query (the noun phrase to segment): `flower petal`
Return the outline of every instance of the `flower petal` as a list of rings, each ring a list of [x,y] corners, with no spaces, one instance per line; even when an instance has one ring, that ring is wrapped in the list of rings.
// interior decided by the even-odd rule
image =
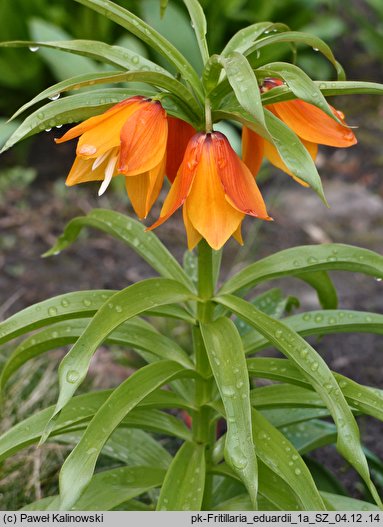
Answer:
[[[264,154],[267,159],[275,166],[291,176],[295,180],[303,186],[308,187],[310,186],[305,182],[293,174],[286,165],[280,156],[275,146],[268,141],[264,141]],[[308,151],[312,158],[315,161],[318,149],[318,145],[305,140],[301,139],[301,141]]]
[[[269,219],[264,201],[256,183],[249,169],[239,158],[230,145],[226,137],[219,132],[212,133],[212,148],[214,151],[214,157],[219,175],[221,181],[227,197],[229,201],[237,210],[247,214],[267,220]]]
[[[188,249],[191,250],[201,241],[202,237],[200,233],[195,229],[189,219],[186,207],[183,207],[183,219],[187,236]]]
[[[347,127],[343,118],[343,114],[331,107],[333,112],[345,125],[343,126],[335,121],[321,110],[315,106],[300,100],[293,100],[274,104],[266,106],[270,110],[302,138],[310,142],[337,147],[348,147],[356,144],[357,140],[352,130]]]
[[[121,119],[124,120],[139,107],[139,105],[145,99],[142,97],[132,97],[122,101],[108,109],[106,112],[92,117],[75,126],[69,130],[60,138],[55,140],[56,143],[61,143],[77,137],[97,127],[96,142],[94,144],[94,137],[90,136],[83,144],[98,145],[100,141],[104,139],[102,136],[105,132],[104,127],[100,133],[99,125],[106,126],[112,134],[115,134],[113,118],[116,115],[122,115]],[[117,136],[121,127],[121,125],[117,130]],[[110,119],[112,119],[113,124],[112,129]],[[119,135],[118,138],[118,142],[116,146],[119,144]],[[96,153],[95,157],[101,154]]]
[[[186,122],[180,119],[174,117],[168,116],[168,128],[167,151],[166,174],[170,181],[173,182],[177,174],[177,172],[182,162],[186,149],[188,143],[191,138],[196,132],[192,126]]]
[[[242,133],[242,157],[243,161],[249,169],[254,177],[255,178],[259,171],[264,153],[264,139],[256,133],[245,126],[243,126]]]
[[[188,144],[185,153],[184,158],[174,182],[171,187],[161,210],[160,218],[152,225],[148,228],[151,230],[157,227],[166,221],[177,209],[183,205],[191,189],[201,154],[205,138],[205,134],[200,133],[194,135]]]
[[[158,196],[161,189],[164,177],[165,164],[164,159],[159,165],[150,171],[134,176],[129,176],[125,178],[126,189],[135,212],[140,219],[146,218],[151,208]]]
[[[191,190],[184,206],[187,215],[194,229],[197,230],[213,249],[217,250],[221,248],[224,244],[237,229],[243,218],[243,214],[230,205],[226,199],[224,189],[221,182],[219,173],[220,171],[219,161],[215,155],[215,150],[213,146],[215,134],[208,134],[204,143]]]
[[[118,170],[126,176],[133,176],[150,170],[159,165],[165,156],[168,131],[166,112],[158,101],[145,101],[141,106],[126,122],[122,128],[120,136],[121,144],[120,156]]]
[[[77,156],[67,177],[65,184],[68,186],[72,186],[81,183],[92,181],[99,181],[104,179],[104,168],[101,166],[94,170],[92,170],[92,160],[89,160],[78,157]]]

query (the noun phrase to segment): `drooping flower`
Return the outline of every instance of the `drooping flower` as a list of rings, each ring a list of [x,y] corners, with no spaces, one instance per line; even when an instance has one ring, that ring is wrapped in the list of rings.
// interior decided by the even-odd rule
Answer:
[[[314,160],[317,154],[319,144],[337,147],[349,147],[357,143],[355,135],[345,122],[343,113],[331,107],[334,114],[343,124],[337,122],[317,107],[299,99],[295,99],[290,101],[280,102],[265,106],[269,110],[295,132]],[[244,125],[242,136],[242,156],[245,163],[250,169],[254,176],[257,174],[264,156],[274,165],[290,175],[300,183],[306,186],[307,184],[293,175],[280,156],[275,146]],[[263,93],[283,83],[279,79],[266,79],[261,89]]]
[[[226,137],[220,131],[210,133],[197,133],[189,140],[182,163],[163,205],[159,219],[149,228],[152,229],[162,224],[179,208],[183,205],[183,218],[187,234],[189,250],[193,248],[203,237],[213,249],[219,250],[232,235],[242,244],[241,225],[245,214],[267,220],[272,219],[267,215],[266,207],[260,192],[250,171],[237,155],[231,147]]]
[[[166,175],[172,184],[183,159],[188,142],[197,131],[188,123],[178,118],[168,116],[168,131],[167,152],[166,171]]]
[[[76,151],[77,156],[65,183],[70,186],[89,181],[102,181],[99,191],[99,195],[103,194],[114,176],[121,174],[125,176],[126,189],[136,214],[141,218],[146,217],[159,194],[163,181],[165,171],[168,128],[166,113],[160,103],[140,96],[135,96],[122,101],[112,107],[102,114],[88,119],[71,129],[55,142],[60,143],[80,136]]]

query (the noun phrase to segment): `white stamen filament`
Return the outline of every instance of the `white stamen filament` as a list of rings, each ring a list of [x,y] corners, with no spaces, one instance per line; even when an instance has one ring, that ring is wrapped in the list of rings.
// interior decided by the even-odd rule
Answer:
[[[100,166],[110,153],[110,149],[103,154],[97,157],[93,163],[92,167],[92,171],[93,171]]]
[[[110,158],[105,169],[105,176],[103,181],[98,192],[99,197],[100,196],[105,192],[109,185],[112,179],[116,164],[117,164],[118,156],[119,155],[115,155]]]

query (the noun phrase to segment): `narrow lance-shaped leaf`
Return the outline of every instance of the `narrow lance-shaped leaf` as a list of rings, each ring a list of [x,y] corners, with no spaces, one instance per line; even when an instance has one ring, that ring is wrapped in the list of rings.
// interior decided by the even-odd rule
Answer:
[[[255,73],[265,71],[267,75],[271,77],[276,76],[280,77],[287,83],[291,90],[297,98],[305,101],[316,106],[336,121],[341,124],[341,122],[337,116],[333,113],[328,103],[324,97],[318,85],[300,68],[292,64],[281,62],[274,62],[261,67],[257,69]]]
[[[230,295],[224,295],[216,299],[218,303],[225,305],[267,337],[274,346],[291,359],[299,370],[307,379],[328,407],[337,426],[338,432],[337,447],[339,451],[359,473],[366,483],[376,502],[380,504],[380,499],[370,477],[367,462],[360,443],[359,431],[351,411],[334,377],[324,361],[309,344],[296,333],[282,323],[266,315],[244,300]]]
[[[383,278],[383,256],[369,250],[342,244],[323,244],[319,245],[311,245],[284,250],[262,259],[248,266],[232,277],[222,286],[220,293],[231,293],[243,288],[252,287],[264,281],[286,276],[293,276],[300,275],[305,272],[336,270],[359,272],[378,278]]]
[[[368,415],[372,416],[383,421],[383,391],[358,384],[354,381],[333,371],[333,374],[341,390],[349,405]],[[270,379],[289,384],[301,386],[310,390],[314,389],[312,385],[298,369],[289,360],[283,359],[253,358],[255,359],[248,359],[248,365],[249,373],[258,377]],[[280,387],[282,385],[274,385],[267,387],[273,390]],[[260,389],[256,389],[253,394],[259,394]]]
[[[203,100],[200,80],[197,74],[185,57],[165,38],[148,24],[126,9],[108,0],[74,0],[79,3],[88,7],[100,13],[126,29],[166,58],[171,63],[174,65],[184,79],[191,84],[196,92]]]
[[[337,293],[336,289],[332,281],[327,273],[323,271],[319,271],[315,272],[307,272],[297,277],[302,280],[308,284],[316,290],[318,297],[319,302],[324,309],[336,309],[338,304],[338,300]]]
[[[314,190],[327,206],[327,202],[324,193],[322,183],[314,162],[311,156],[297,135],[283,121],[279,119],[271,112],[265,108],[265,118],[267,127],[272,137],[272,141],[277,149],[283,161],[295,176],[304,181]]]
[[[201,509],[204,491],[206,466],[205,465],[205,449],[204,445],[191,442],[185,442],[178,451],[166,474],[157,504],[157,511],[197,511]]]
[[[151,307],[185,301],[191,299],[190,293],[180,283],[167,279],[149,279],[137,283],[115,294],[100,308],[76,343],[64,358],[59,367],[60,392],[54,415],[58,414],[72,396],[85,377],[88,370],[90,361],[97,348],[109,334],[121,324],[133,317],[150,309]]]
[[[382,95],[383,91],[383,85],[377,83],[358,81],[336,81],[332,82],[326,81],[313,81],[321,91],[324,96],[328,96],[354,94],[359,94]],[[262,100],[264,105],[290,100],[295,98],[295,96],[287,85],[279,86],[262,94]]]
[[[211,323],[202,325],[201,330],[211,366],[225,409],[227,424],[227,432],[225,446],[225,458],[242,480],[248,491],[254,506],[256,505],[258,485],[257,480],[257,464],[251,426],[251,409],[249,395],[249,384],[247,368],[240,337],[234,323],[226,318],[221,318]]]
[[[369,312],[364,312],[344,310],[317,310],[290,316],[283,319],[283,323],[288,326],[303,337],[315,335],[324,335],[338,333],[347,333],[358,332],[379,334],[383,334],[383,315]],[[243,341],[244,349],[246,354],[261,350],[269,345],[269,341],[262,335],[258,332],[252,331],[243,336]]]
[[[226,57],[221,57],[217,59],[222,65],[226,73],[228,80],[234,91],[235,95],[243,109],[252,116],[263,130],[262,136],[272,141],[271,137],[268,130],[263,108],[257,79],[249,63],[245,57],[239,53],[235,52]]]
[[[183,0],[184,3],[188,10],[191,20],[192,26],[194,30],[200,51],[202,58],[205,64],[209,58],[209,53],[206,38],[207,27],[204,12],[198,0]]]
[[[156,432],[168,434],[185,439],[191,438],[181,424],[169,426],[170,421],[167,421],[167,431],[162,426],[167,418],[163,412],[160,420],[157,412],[151,411],[160,408],[180,408],[191,412],[196,408],[170,391],[156,390],[146,398],[122,421],[123,426],[131,427],[137,426],[138,422],[143,429],[148,425],[147,420],[152,418],[151,430],[156,429]],[[111,394],[113,390],[104,390],[73,397],[62,411],[54,424],[50,437],[55,440],[57,435],[71,434],[86,427],[89,422]],[[18,423],[4,433],[0,438],[0,461],[4,460],[29,445],[38,443],[54,410],[54,406],[50,406]],[[137,448],[135,452],[136,457],[139,452]]]
[[[46,352],[75,342],[81,335],[89,323],[90,319],[81,319],[61,322],[51,325],[47,328],[27,338],[14,350],[7,360],[2,369],[0,377],[0,390],[1,392],[12,374],[23,366],[28,361]],[[174,341],[154,330],[153,326],[143,320],[135,319],[123,324],[109,335],[107,343],[146,351],[158,357],[178,362],[186,367],[191,367],[192,363],[185,351]]]
[[[136,52],[124,47],[113,45],[113,46],[100,41],[90,40],[67,40],[65,41],[13,41],[0,43],[0,47],[38,47],[51,48],[84,56],[118,67],[119,69],[137,71],[144,69],[148,71],[158,72],[171,78],[171,74],[165,69],[147,59]]]
[[[74,505],[91,480],[97,459],[109,436],[127,414],[149,394],[159,387],[175,378],[187,374],[185,369],[176,363],[169,361],[161,361],[143,367],[132,375],[118,387],[114,391],[97,412],[85,432],[80,442],[65,461],[60,473],[60,493],[61,499],[60,510],[68,510]]]
[[[284,24],[268,22],[266,21],[252,24],[240,30],[232,36],[224,48],[221,54],[223,57],[235,51],[239,53],[245,53],[252,44],[261,36],[276,31],[288,31],[289,27]]]
[[[282,42],[303,43],[311,46],[314,50],[322,53],[333,65],[337,72],[339,80],[344,80],[345,76],[343,68],[336,60],[329,46],[318,37],[308,33],[287,31],[286,32],[268,35],[263,38],[258,40],[244,52],[248,55],[266,46]]]
[[[81,291],[63,294],[30,306],[15,314],[0,323],[0,345],[18,336],[47,325],[63,320],[88,317],[93,315],[116,291],[106,290],[95,290],[93,291]]]
[[[30,107],[39,102],[50,98],[55,101],[61,93],[95,85],[98,84],[132,82],[141,82],[167,91],[179,100],[179,104],[183,107],[191,122],[195,122],[201,110],[199,106],[190,92],[183,84],[170,76],[162,73],[147,71],[127,71],[129,72],[108,71],[110,72],[85,74],[74,77],[57,83],[39,94],[30,101],[24,105],[12,116],[10,120],[15,118]]]
[[[146,231],[144,226],[139,222],[122,214],[104,209],[94,209],[86,216],[82,216],[75,218],[69,222],[64,231],[55,244],[44,256],[48,256],[59,253],[73,243],[77,238],[83,228],[88,226],[96,228],[108,233],[128,244],[137,253],[154,269],[162,276],[176,280],[182,283],[192,291],[195,291],[195,286],[175,259],[154,233],[150,231]]]
[[[257,411],[253,408],[252,413],[253,433],[257,440],[257,454],[262,461],[274,472],[275,472],[291,487],[298,497],[302,505],[303,510],[325,510],[325,507],[310,472],[298,452],[283,434],[275,428]]]

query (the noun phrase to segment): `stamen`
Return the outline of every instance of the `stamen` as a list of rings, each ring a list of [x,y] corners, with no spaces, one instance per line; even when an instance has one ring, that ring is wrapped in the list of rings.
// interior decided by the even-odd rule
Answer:
[[[112,179],[116,164],[117,164],[118,156],[116,155],[110,158],[107,165],[105,169],[105,177],[102,183],[98,192],[99,197],[100,196],[105,192],[109,185]]]
[[[97,157],[92,165],[92,171],[93,171],[99,167],[108,156],[110,154],[110,150]]]

